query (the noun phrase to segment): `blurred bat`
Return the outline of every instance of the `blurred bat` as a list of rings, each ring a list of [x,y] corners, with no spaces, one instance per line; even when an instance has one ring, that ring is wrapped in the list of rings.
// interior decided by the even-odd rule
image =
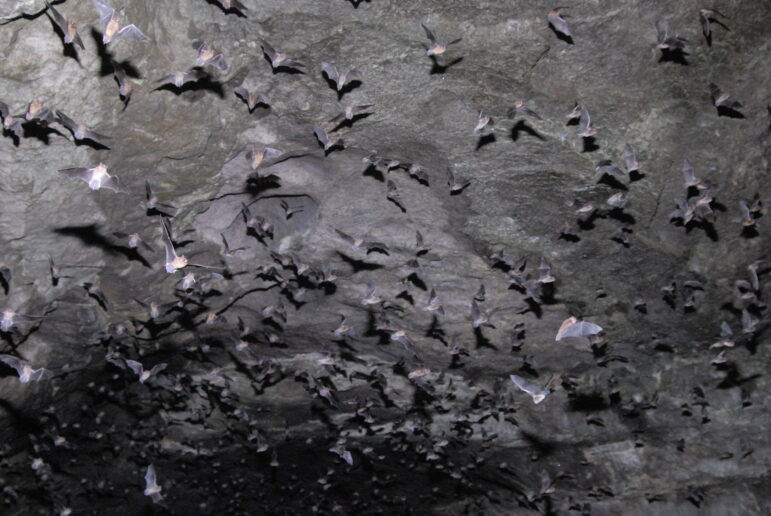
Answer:
[[[568,37],[572,37],[572,33],[567,23],[561,14],[561,10],[565,8],[560,7],[550,10],[547,15],[548,22],[553,26],[553,28],[557,31]]]
[[[728,92],[723,92],[718,86],[711,82],[709,86],[713,104],[717,108],[723,108],[735,111],[742,107],[741,103],[732,98]]]
[[[35,100],[29,103],[27,111],[23,117],[28,121],[39,121],[46,125],[55,121],[53,110],[46,108],[42,102],[37,100]]]
[[[456,44],[463,40],[459,38],[444,44],[437,42],[435,37],[431,30],[428,29],[425,25],[421,24],[421,25],[425,32],[427,38],[430,40],[431,44],[427,49],[426,55],[431,56],[440,55],[447,51],[448,47]]]
[[[349,105],[345,107],[344,111],[336,116],[329,120],[330,123],[335,123],[340,122],[344,120],[353,120],[355,116],[359,114],[368,111],[366,110],[374,105],[368,104],[366,105]]]
[[[550,393],[549,387],[543,388],[529,382],[523,378],[513,374],[509,377],[515,385],[521,390],[530,396],[535,404],[541,403]]]
[[[144,495],[151,497],[153,503],[158,503],[164,498],[160,493],[162,488],[157,484],[155,468],[152,464],[147,467],[145,478],[146,486],[144,490]],[[222,0],[223,2],[230,0]]]
[[[603,331],[603,328],[596,324],[580,320],[574,317],[570,317],[563,322],[560,327],[556,336],[555,341],[558,341],[564,338],[574,337],[578,338],[583,337],[587,337],[598,334]]]
[[[161,363],[154,366],[149,370],[145,370],[142,363],[132,360],[125,360],[125,364],[136,374],[138,375],[138,379],[140,383],[143,383],[149,379],[152,375],[157,375],[161,372],[166,369],[167,365],[166,363]]]
[[[665,20],[659,20],[656,22],[657,36],[657,45],[659,49],[666,50],[676,50],[683,49],[687,40],[676,35],[670,35],[668,24]]]
[[[49,370],[44,368],[34,369],[25,361],[13,356],[4,354],[0,356],[0,361],[15,369],[19,377],[20,383],[27,383],[34,380],[36,382],[45,379],[51,378],[54,374]]]
[[[477,123],[473,131],[474,134],[478,134],[487,128],[493,128],[495,123],[492,117],[488,115],[483,114],[483,112],[479,110]]]
[[[352,250],[365,249],[367,254],[373,251],[388,255],[389,253],[389,249],[387,245],[381,242],[367,241],[359,237],[353,237],[335,228],[336,233],[344,240],[351,245]]]
[[[579,124],[579,131],[578,135],[584,138],[591,137],[597,133],[596,129],[593,128],[590,115],[588,111],[585,107],[581,106],[581,112]]]
[[[104,141],[112,138],[89,129],[85,124],[77,123],[62,112],[56,109],[56,115],[60,123],[65,127],[71,131],[75,140],[81,140],[88,139],[105,146],[107,146]]]
[[[123,239],[127,239],[127,246],[132,249],[136,249],[140,246],[145,249],[151,252],[154,252],[154,250],[148,243],[144,241],[138,233],[133,233],[129,234],[121,232],[112,232],[113,236]]]
[[[265,95],[252,92],[248,91],[245,87],[238,87],[234,88],[234,93],[247,103],[248,108],[251,113],[257,106],[261,104],[266,106],[270,106],[271,102]]]
[[[122,185],[118,177],[109,174],[107,166],[101,163],[93,168],[71,168],[58,170],[58,172],[75,179],[79,179],[87,183],[90,189],[95,190],[102,188],[109,189],[117,193],[129,194],[128,190]]]
[[[507,117],[511,119],[515,118],[517,114],[530,117],[538,120],[542,120],[542,117],[532,110],[525,106],[525,101],[521,100],[516,100],[514,106],[507,110]]]
[[[228,69],[228,65],[224,56],[222,53],[217,54],[206,42],[200,42],[196,47],[197,53],[196,66],[202,67],[212,65],[217,67],[224,71]]]
[[[344,148],[344,140],[341,138],[330,139],[329,134],[324,129],[314,125],[313,130],[315,135],[322,146],[326,152],[336,147]]]
[[[631,174],[632,172],[639,171],[640,165],[637,159],[636,154],[629,144],[625,144],[625,147],[623,153],[623,159],[625,163],[626,173]]]
[[[274,70],[281,67],[292,68],[304,67],[303,64],[293,59],[289,58],[288,54],[276,50],[266,41],[262,39],[261,43],[263,51],[271,61],[271,65]]]
[[[457,181],[453,172],[451,168],[448,167],[447,170],[448,180],[448,184],[450,188],[450,195],[456,195],[462,192],[471,182],[471,180],[461,181]]]
[[[0,102],[0,116],[2,119],[3,130],[12,132],[17,138],[21,138],[23,134],[22,122],[20,121],[25,119],[24,118],[16,116],[10,114],[10,110],[7,104]]]
[[[284,154],[283,151],[265,146],[261,151],[256,151],[253,145],[250,150],[246,153],[245,157],[250,163],[252,170],[255,170],[265,162],[279,157]]]
[[[47,14],[49,14],[56,25],[60,30],[64,36],[63,40],[65,44],[77,44],[81,49],[85,48],[79,34],[78,33],[76,25],[71,21],[66,19],[46,0],[46,5],[48,9]]]
[[[176,72],[160,79],[155,82],[161,87],[166,84],[171,84],[178,88],[189,82],[196,82],[207,76],[205,71],[197,69],[192,69],[186,72]]]
[[[331,81],[335,82],[337,91],[339,92],[345,88],[345,86],[355,81],[361,81],[361,76],[358,70],[354,69],[344,73],[339,73],[335,65],[327,62],[322,62],[321,65],[322,70]]]
[[[711,44],[711,23],[715,18],[715,14],[727,19],[727,17],[715,9],[709,8],[703,8],[699,10],[699,16],[703,34],[708,43]],[[719,20],[717,23],[720,24]]]
[[[148,181],[145,181],[146,205],[147,210],[151,211],[155,211],[169,217],[173,217],[173,214],[163,210],[166,210],[176,212],[177,208],[169,204],[159,202],[157,195],[153,190]]]
[[[94,5],[99,14],[100,21],[104,28],[102,41],[105,45],[114,40],[121,39],[130,39],[145,42],[150,41],[135,25],[131,24],[121,26],[119,19],[117,18],[115,9],[104,0],[93,0]]]

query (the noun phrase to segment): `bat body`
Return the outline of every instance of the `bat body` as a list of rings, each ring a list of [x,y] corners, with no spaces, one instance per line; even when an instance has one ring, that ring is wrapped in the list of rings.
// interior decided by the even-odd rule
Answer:
[[[564,338],[575,337],[580,338],[595,335],[603,331],[603,328],[596,324],[580,320],[574,317],[570,317],[564,321],[560,327],[556,336],[555,341],[558,341]]]
[[[440,55],[446,52],[449,46],[454,45],[462,41],[462,37],[445,44],[438,42],[435,37],[431,30],[426,27],[425,25],[421,24],[421,25],[425,32],[426,36],[430,41],[431,43],[426,52],[427,56],[433,56]]]
[[[269,160],[279,157],[284,153],[280,150],[268,147],[264,147],[261,151],[257,151],[253,146],[246,154],[245,157],[250,164],[252,170],[256,170],[260,166]]]
[[[234,93],[247,103],[248,108],[251,113],[260,104],[268,106],[271,104],[269,99],[264,95],[248,91],[245,87],[240,87],[234,88]]]
[[[166,256],[165,261],[165,268],[166,272],[172,274],[188,265],[188,261],[186,257],[177,254],[174,247],[169,228],[163,217],[161,217],[160,221]]]
[[[335,82],[336,87],[336,91],[340,92],[347,85],[355,81],[361,81],[361,76],[357,69],[353,69],[344,73],[339,73],[335,65],[326,62],[322,62],[321,65],[322,70],[331,81]]]
[[[549,11],[547,15],[547,19],[554,29],[559,32],[568,37],[572,37],[572,33],[566,21],[561,14],[561,8],[556,8]]]
[[[56,110],[56,114],[58,121],[72,133],[75,140],[81,140],[88,139],[100,144],[104,145],[104,141],[111,139],[110,137],[91,130],[84,124],[76,122],[63,113],[62,111]]]
[[[28,105],[27,111],[24,118],[28,121],[39,121],[45,124],[49,124],[55,121],[55,117],[53,111],[50,109],[45,107],[41,101],[35,100]]]
[[[115,78],[119,85],[119,94],[126,104],[129,102],[133,88],[133,83],[126,73],[122,66],[116,63],[113,63],[113,73]]]
[[[52,377],[53,373],[49,370],[44,368],[34,369],[25,361],[11,355],[0,355],[0,361],[15,369],[19,376],[20,383],[27,383],[31,381],[38,381]]]
[[[64,36],[63,40],[65,44],[75,44],[82,49],[85,49],[83,43],[78,33],[76,25],[71,21],[66,19],[46,0],[46,5],[48,9],[48,13],[54,22],[61,31]]]
[[[463,191],[471,182],[471,180],[467,180],[463,181],[456,180],[455,176],[451,169],[449,166],[447,170],[448,180],[448,185],[450,188],[450,195],[456,195]]]
[[[133,233],[129,234],[121,232],[113,232],[112,234],[118,238],[125,239],[127,240],[127,246],[132,249],[136,249],[141,247],[151,252],[154,252],[154,249],[148,244],[144,241],[138,233]]]
[[[109,174],[107,166],[102,163],[93,168],[71,168],[57,171],[71,178],[79,179],[87,183],[90,189],[97,190],[101,188],[105,188],[113,191],[117,193],[128,193],[127,189],[123,186],[118,177]]]
[[[156,473],[153,465],[152,464],[147,467],[145,476],[145,480],[146,486],[144,490],[144,495],[151,497],[153,503],[158,503],[164,498],[161,494],[161,487],[157,484]]]
[[[197,53],[196,66],[202,67],[211,65],[219,68],[224,71],[228,69],[228,65],[224,56],[222,53],[217,54],[207,43],[202,42],[196,47]]]
[[[149,370],[145,370],[142,363],[132,360],[125,360],[125,364],[136,374],[138,375],[138,379],[141,384],[148,380],[151,376],[156,375],[167,368],[167,363],[161,363],[154,366]]]
[[[716,15],[724,18],[728,18],[727,17],[715,9],[709,8],[703,8],[699,10],[699,17],[702,29],[703,34],[709,43],[711,36],[711,23],[715,18]],[[720,24],[719,20],[717,23]]]
[[[119,20],[116,16],[116,12],[114,8],[104,0],[93,0],[94,5],[99,14],[100,21],[104,28],[102,43],[106,45],[114,40],[123,39],[130,39],[145,42],[150,41],[135,25],[131,24],[122,26]]]
[[[293,59],[289,58],[288,54],[275,50],[273,46],[266,41],[262,39],[262,49],[271,61],[271,65],[274,70],[279,67],[294,68],[305,67],[302,63]]]
[[[521,390],[530,396],[535,404],[539,404],[550,394],[550,390],[547,388],[543,388],[529,382],[523,378],[513,374],[509,377],[515,385]]]
[[[495,123],[493,118],[491,116],[483,114],[483,112],[479,110],[477,123],[473,131],[474,134],[478,134],[486,129],[493,128]]]

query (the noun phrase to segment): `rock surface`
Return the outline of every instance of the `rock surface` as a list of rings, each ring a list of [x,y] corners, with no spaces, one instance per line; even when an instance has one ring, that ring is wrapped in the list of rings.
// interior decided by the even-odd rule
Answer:
[[[13,369],[0,366],[3,514],[46,514],[68,507],[80,513],[261,514],[529,514],[769,514],[769,315],[762,302],[771,251],[766,210],[769,203],[769,2],[717,2],[710,45],[701,34],[698,2],[588,2],[565,10],[573,40],[556,35],[545,19],[551,4],[502,2],[247,0],[244,14],[222,10],[214,0],[120,2],[121,23],[134,23],[152,40],[102,42],[102,29],[91,1],[56,3],[55,8],[78,25],[86,49],[64,45],[41,1],[6,2],[0,10],[0,100],[18,115],[35,99],[111,137],[107,147],[75,139],[62,124],[25,123],[21,139],[6,131],[0,141],[0,259],[13,274],[1,305],[20,313],[47,317],[3,334],[3,352],[52,370],[54,379],[21,384]],[[145,181],[172,210],[176,249],[192,262],[225,270],[225,277],[186,294],[179,283],[184,273],[211,273],[191,267],[172,275],[165,272],[159,215],[145,206]],[[228,59],[228,70],[206,67],[209,78],[182,88],[157,87],[157,79],[194,66],[198,41],[205,41]],[[346,147],[324,154],[312,132],[350,105],[372,104],[368,114],[338,128]],[[104,162],[130,193],[96,190],[56,171]],[[630,178],[597,180],[596,163],[608,159],[623,169],[625,144],[635,149],[641,170]],[[670,219],[678,196],[707,200],[715,217],[683,224]],[[339,96],[320,72],[322,60],[361,71],[362,80]],[[571,315],[603,326],[600,338],[554,340],[559,326]],[[272,69],[261,49],[261,38],[305,64],[304,73]],[[686,40],[684,52],[662,52],[656,45],[658,19]],[[547,289],[539,303],[513,278],[516,266],[489,258],[500,251],[515,261],[528,259],[522,283]],[[281,162],[252,171],[244,153],[267,146],[284,151]],[[584,139],[566,116],[577,103],[589,109],[597,135]],[[513,373],[543,387],[551,377],[551,393],[538,405],[508,379]],[[709,85],[714,82],[742,103],[737,112],[713,107]],[[272,104],[250,110],[232,91],[237,85],[267,95]],[[143,494],[145,469],[153,463],[164,498],[158,505]],[[261,237],[246,228],[241,206],[272,223],[272,234]],[[123,359],[169,366],[141,384]],[[351,248],[335,230],[388,245],[388,253]],[[432,61],[421,21],[443,42],[464,38]],[[114,67],[128,69],[134,88],[128,104],[119,99]],[[472,328],[471,303],[481,284],[486,290],[478,305],[494,327]],[[152,321],[137,301],[185,302]],[[715,364],[722,320],[731,325],[736,343]],[[131,249],[112,232],[139,233],[155,251]],[[687,158],[704,184],[685,192],[681,170]],[[472,133],[479,111],[494,117],[494,129],[483,136]],[[750,226],[742,226],[741,200],[759,201]],[[556,282],[536,283],[540,259],[550,262]],[[110,301],[106,311],[82,285],[96,282]],[[520,99],[543,120],[506,113]],[[758,260],[759,285],[736,292]],[[373,150],[402,168],[362,162]],[[450,195],[446,170],[470,185]],[[377,287],[381,304],[362,305],[369,283]],[[630,202],[612,211],[605,200],[621,191]],[[406,173],[413,162],[428,172],[427,183]],[[334,336],[342,315],[357,335]],[[445,313],[425,310],[433,288]],[[337,272],[337,281],[322,283],[318,276],[325,266]],[[63,269],[57,285],[51,281],[49,257]],[[577,210],[591,203],[595,217],[578,221]],[[576,227],[575,237],[559,238],[565,223]],[[287,320],[263,310],[281,303]],[[399,191],[398,203],[387,197],[389,181]],[[428,251],[415,246],[418,230]],[[402,329],[412,342],[394,340]],[[661,290],[675,281],[673,296]],[[209,312],[223,317],[207,325]]]

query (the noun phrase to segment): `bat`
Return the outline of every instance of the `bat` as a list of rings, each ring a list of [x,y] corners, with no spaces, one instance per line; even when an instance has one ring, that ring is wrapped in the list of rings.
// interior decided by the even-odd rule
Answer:
[[[201,42],[195,47],[197,51],[196,66],[202,67],[212,65],[217,67],[224,71],[228,69],[228,65],[224,56],[222,53],[218,54],[205,42]]]
[[[538,268],[539,272],[539,276],[537,280],[538,283],[552,283],[557,280],[551,273],[552,266],[545,258],[541,257],[541,260]]]
[[[606,201],[606,204],[612,208],[617,209],[623,209],[627,206],[628,202],[627,198],[623,192],[617,192],[609,197]]]
[[[627,174],[631,174],[633,172],[639,171],[640,165],[637,159],[636,154],[629,144],[625,144],[623,154],[623,158]]]
[[[427,185],[429,184],[429,177],[427,173],[422,166],[416,163],[403,163],[398,166],[404,169],[411,177],[424,184]]]
[[[330,123],[335,123],[340,122],[344,120],[353,120],[355,116],[359,114],[368,111],[366,110],[374,105],[368,104],[366,105],[350,105],[345,107],[344,111],[336,116],[329,120]]]
[[[111,137],[101,134],[88,128],[85,124],[77,123],[61,111],[57,110],[55,112],[59,122],[71,132],[75,140],[81,140],[88,139],[103,145],[105,140],[110,140]]]
[[[139,383],[143,383],[148,380],[151,376],[156,375],[156,376],[162,371],[166,369],[167,365],[166,363],[161,363],[154,366],[149,370],[145,370],[143,365],[139,362],[132,360],[125,360],[125,364],[138,376]]]
[[[367,254],[371,252],[377,252],[388,255],[389,253],[389,249],[387,245],[380,242],[366,241],[362,238],[358,237],[355,238],[335,228],[336,233],[345,241],[350,244],[353,250],[365,249]]]
[[[694,169],[691,163],[685,158],[683,165],[682,172],[684,180],[684,188],[687,190],[693,187],[701,189],[706,188],[702,185],[702,181],[695,176]]]
[[[246,102],[250,113],[259,105],[261,104],[266,106],[270,106],[271,102],[265,95],[252,92],[248,91],[245,87],[238,87],[234,88],[234,93],[239,97]]]
[[[330,139],[329,134],[324,129],[314,125],[313,130],[316,137],[326,152],[333,148],[337,147],[344,148],[344,140],[341,138]]]
[[[400,329],[391,331],[390,336],[390,340],[396,342],[400,342],[405,348],[409,350],[413,349],[414,345],[414,341],[409,336],[404,329]]]
[[[396,204],[402,210],[406,212],[406,208],[404,206],[396,184],[392,180],[388,179],[386,183],[387,189],[387,198]]]
[[[560,7],[550,10],[547,15],[547,18],[549,22],[555,30],[559,32],[568,37],[572,37],[572,33],[566,21],[561,14],[561,10],[565,8]]]
[[[373,150],[372,152],[363,158],[362,157],[362,162],[367,163],[380,170],[383,169],[387,174],[392,169],[401,166],[401,163],[397,160],[388,159],[378,155],[376,150]]]
[[[54,374],[49,370],[44,368],[34,369],[25,361],[11,355],[0,355],[0,361],[15,369],[19,377],[20,383],[27,383],[31,381],[37,382],[41,380],[51,378]]]
[[[76,44],[82,49],[84,49],[84,45],[78,33],[76,25],[71,21],[66,19],[46,0],[46,5],[48,9],[47,12],[64,36],[63,40],[65,44]]]
[[[521,100],[517,100],[514,105],[507,110],[507,117],[511,119],[515,118],[517,114],[530,117],[539,120],[543,120],[541,116],[534,111],[525,106],[525,101]]]
[[[742,333],[750,335],[754,334],[757,329],[759,322],[756,318],[752,316],[750,312],[745,308],[743,308],[741,321],[742,325]]]
[[[116,16],[116,12],[114,8],[104,0],[93,0],[94,5],[99,14],[100,22],[104,28],[102,43],[106,45],[114,40],[123,39],[129,39],[146,42],[150,39],[142,33],[135,25],[131,24],[121,26],[119,19]]]
[[[419,230],[416,230],[416,246],[417,250],[416,252],[416,256],[420,256],[426,254],[431,250],[431,247],[425,245],[424,238],[422,234]]]
[[[119,85],[119,94],[126,106],[130,100],[131,94],[133,90],[133,83],[126,73],[124,69],[120,64],[113,62],[113,73],[115,78]]]
[[[539,404],[550,394],[550,390],[547,388],[543,388],[529,382],[523,378],[513,374],[510,377],[511,381],[521,390],[532,397],[534,404]]]
[[[495,328],[495,327],[489,320],[489,316],[481,311],[476,301],[477,300],[472,299],[471,306],[472,327],[475,329],[482,327],[486,327]]]
[[[462,192],[471,182],[471,180],[461,181],[457,181],[454,174],[449,166],[447,169],[448,180],[448,184],[450,188],[450,195],[456,195]]]
[[[23,131],[21,121],[23,118],[11,115],[10,110],[7,104],[0,102],[0,116],[2,119],[3,130],[12,132],[17,138],[21,138]]]
[[[579,125],[579,131],[578,135],[584,138],[591,137],[597,133],[596,129],[593,128],[590,115],[588,111],[585,107],[581,106],[580,111],[581,111]]]
[[[156,84],[160,84],[162,86],[166,84],[171,84],[178,88],[189,82],[196,82],[208,76],[203,70],[196,69],[192,69],[185,72],[176,72],[160,79],[156,81]]]
[[[676,35],[670,35],[668,24],[665,20],[659,20],[656,22],[657,36],[657,45],[659,49],[666,50],[668,49],[677,50],[683,49],[687,40]]]
[[[727,19],[727,17],[715,9],[709,8],[703,8],[699,10],[699,14],[700,22],[702,27],[702,31],[708,43],[711,41],[711,23],[715,18],[715,14]]]
[[[429,300],[428,304],[423,309],[430,312],[436,312],[440,314],[440,315],[444,315],[444,311],[443,307],[439,301],[438,297],[436,294],[434,289],[432,288],[429,295]]]
[[[580,104],[576,103],[573,109],[565,117],[569,119],[567,120],[572,120],[579,119],[581,116],[581,111],[582,109]]]
[[[493,118],[491,116],[483,114],[483,112],[479,110],[477,123],[473,131],[474,134],[477,134],[481,132],[486,129],[493,128],[495,123]]]
[[[758,274],[758,270],[763,262],[757,261],[747,266],[747,270],[749,278],[749,281],[753,291],[758,292],[760,291],[760,280]]]
[[[145,249],[151,252],[154,252],[154,250],[148,243],[144,241],[138,233],[133,233],[129,234],[121,232],[112,232],[113,236],[123,239],[127,239],[127,246],[132,249],[136,249],[140,246]]]
[[[177,254],[174,247],[169,227],[162,215],[160,218],[160,222],[165,249],[166,258],[165,259],[165,268],[166,272],[171,274],[176,272],[177,270],[182,269],[188,265],[188,261],[186,257]]]
[[[163,211],[163,209],[172,211],[176,211],[177,208],[169,204],[159,202],[157,195],[153,190],[151,186],[148,181],[145,181],[146,205],[147,210],[152,211],[156,211],[164,215],[171,217],[172,215]]]
[[[367,283],[367,291],[365,297],[361,301],[361,305],[370,305],[383,303],[383,299],[377,294],[377,287],[371,283]]]
[[[484,302],[486,297],[486,293],[484,284],[480,284],[480,286],[473,298],[476,301],[480,302]]]
[[[354,465],[353,464],[352,453],[341,445],[337,446],[329,449],[329,451],[337,455],[350,466]]]
[[[709,347],[712,348],[718,348],[725,347],[727,348],[735,346],[735,342],[733,339],[734,332],[733,331],[726,321],[722,321],[720,327],[720,340]]]
[[[145,478],[146,486],[144,490],[144,495],[151,497],[153,503],[159,503],[163,498],[160,492],[162,488],[157,484],[155,468],[152,464],[147,467]],[[230,0],[222,0],[226,2]]]
[[[596,324],[580,320],[574,317],[570,317],[561,324],[556,336],[555,341],[558,341],[564,338],[575,337],[577,338],[595,335],[603,331],[603,328]]]
[[[284,154],[283,151],[265,146],[260,152],[255,150],[253,145],[252,148],[246,153],[245,157],[250,163],[252,170],[255,170],[269,160],[277,158]]]
[[[79,179],[87,183],[90,189],[97,190],[101,188],[105,188],[113,191],[117,193],[129,194],[128,190],[122,184],[117,176],[110,175],[107,171],[109,167],[101,163],[93,168],[71,168],[58,170],[58,172],[63,174],[70,178]]]
[[[341,337],[346,336],[355,337],[357,333],[354,327],[348,324],[345,316],[341,315],[341,320],[339,324],[336,329],[331,332],[337,337]]]
[[[245,204],[242,204],[242,208],[241,212],[246,226],[248,230],[252,230],[261,238],[268,237],[272,238],[273,234],[273,225],[269,221],[262,217],[256,215],[252,216],[248,208]]]
[[[731,110],[736,110],[742,107],[741,103],[731,98],[729,92],[723,92],[718,86],[711,82],[709,86],[713,104],[717,108],[723,108]]]
[[[437,42],[435,37],[431,30],[421,23],[421,25],[425,32],[427,38],[430,40],[431,44],[427,49],[426,55],[431,56],[440,55],[447,51],[448,47],[456,44],[463,40],[459,38],[444,44]]]
[[[110,303],[106,296],[98,284],[87,282],[83,283],[84,290],[85,288],[88,295],[96,300],[105,311],[108,311],[110,308]]]
[[[301,207],[297,207],[291,208],[285,200],[281,200],[280,204],[285,213],[286,220],[289,220],[293,214],[298,213],[305,210]]]
[[[627,176],[627,174],[619,168],[612,164],[611,160],[602,160],[597,163],[595,169],[597,172],[597,177],[601,178],[607,175],[610,176],[623,178]]]
[[[321,65],[322,70],[329,80],[335,82],[336,86],[336,91],[340,92],[347,85],[355,81],[361,81],[361,76],[359,71],[355,69],[352,69],[344,73],[339,73],[335,65],[327,62],[322,62]]]
[[[752,211],[751,211],[749,202],[743,199],[739,201],[739,205],[741,214],[741,222],[743,227],[751,227],[755,225],[755,217]]]
[[[49,124],[55,121],[54,112],[50,109],[45,107],[41,101],[35,100],[29,103],[27,111],[24,117],[27,121],[39,121],[45,124]]]
[[[293,59],[289,58],[288,54],[275,50],[274,47],[264,40],[261,40],[261,44],[263,51],[268,57],[270,59],[272,68],[274,71],[278,68],[282,67],[291,68],[305,67],[302,63]]]

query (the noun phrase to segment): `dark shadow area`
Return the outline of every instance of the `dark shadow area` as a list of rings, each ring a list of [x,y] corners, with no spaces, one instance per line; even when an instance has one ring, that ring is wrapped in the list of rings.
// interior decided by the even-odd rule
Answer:
[[[353,258],[339,251],[336,251],[336,254],[347,264],[352,267],[353,273],[365,271],[369,271],[378,270],[384,268],[384,266],[376,263],[367,262],[365,261]]]
[[[167,83],[157,87],[154,91],[164,90],[172,92],[177,96],[179,96],[187,92],[209,91],[215,94],[221,98],[225,96],[223,84],[207,75],[196,81],[188,82],[178,87],[173,84]]]
[[[429,72],[430,75],[441,75],[446,73],[451,67],[455,66],[463,61],[464,57],[458,57],[454,59],[443,65],[439,63],[438,59],[433,55],[429,56],[432,63],[432,66]]]
[[[475,149],[475,151],[479,151],[482,148],[486,146],[495,142],[496,141],[496,137],[494,133],[489,133],[491,134],[482,135],[478,138]]]
[[[233,14],[239,18],[247,18],[246,14],[245,14],[235,7],[225,8],[221,3],[216,0],[205,0],[209,4],[217,7],[226,15]]]
[[[99,248],[111,255],[123,255],[130,261],[137,261],[147,268],[153,268],[148,262],[134,249],[114,244],[99,232],[99,227],[95,224],[81,226],[70,226],[54,228],[53,232],[60,235],[74,237],[78,239],[86,246]]]
[[[688,66],[689,62],[687,61],[687,57],[689,54],[681,49],[676,48],[674,49],[661,49],[661,55],[658,63],[667,63],[669,62],[678,64],[684,66]]]
[[[511,129],[510,136],[511,140],[515,142],[519,139],[521,134],[523,133],[536,138],[542,141],[546,141],[546,138],[533,128],[524,120],[519,120]]]
[[[548,23],[549,28],[558,39],[570,45],[575,45],[572,37],[564,34],[556,29],[551,23]],[[566,17],[568,16],[563,14],[562,16]],[[569,32],[573,32],[570,29]]]

